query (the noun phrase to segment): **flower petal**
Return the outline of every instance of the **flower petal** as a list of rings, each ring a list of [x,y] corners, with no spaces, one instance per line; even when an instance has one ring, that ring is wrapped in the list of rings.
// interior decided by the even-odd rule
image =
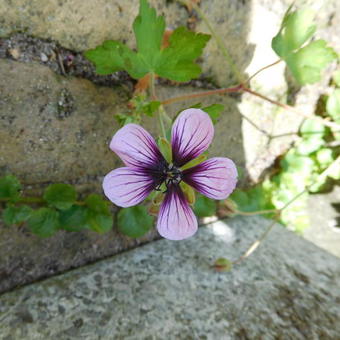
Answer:
[[[172,143],[173,161],[176,166],[180,167],[198,156],[208,148],[213,138],[214,132],[213,124],[208,114],[201,110],[192,108],[182,111],[174,123],[172,130],[172,137],[171,141]]]
[[[164,159],[154,139],[145,129],[138,125],[134,124],[127,124],[116,132],[111,141],[110,147],[122,160],[127,166],[138,167],[152,167],[156,164],[160,164]]]
[[[190,237],[196,233],[198,226],[197,219],[185,198],[183,193],[177,185],[176,187],[170,187],[161,206],[157,223],[157,227],[159,234],[165,238],[172,240],[181,240]]]
[[[128,207],[136,205],[145,199],[154,188],[154,179],[142,169],[135,169],[127,167],[119,168],[112,171],[105,176],[103,182],[103,187],[105,195],[116,205],[122,207]]]
[[[204,195],[210,198],[219,200],[227,198],[235,188],[237,181],[237,170],[233,161],[227,158],[215,157],[217,158],[212,158],[205,161],[192,168],[183,171],[183,180],[188,184]]]

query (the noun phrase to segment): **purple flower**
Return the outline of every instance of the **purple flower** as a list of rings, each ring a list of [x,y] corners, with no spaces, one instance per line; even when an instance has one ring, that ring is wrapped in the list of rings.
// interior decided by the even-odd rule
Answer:
[[[232,159],[216,157],[206,160],[195,166],[184,170],[180,170],[184,165],[207,150],[213,138],[214,129],[210,116],[200,109],[187,109],[182,112],[173,124],[171,140],[172,150],[172,165],[165,160],[152,136],[140,126],[135,124],[127,124],[115,134],[110,144],[110,148],[122,159],[126,166],[112,171],[105,176],[103,183],[103,188],[106,196],[115,204],[122,207],[128,207],[136,205],[143,201],[153,190],[158,190],[163,182],[166,186],[165,198],[161,204],[157,224],[157,229],[161,236],[171,240],[181,240],[192,236],[197,230],[197,220],[180,186],[182,180],[207,197],[218,200],[224,199],[234,190],[237,180],[237,171]]]

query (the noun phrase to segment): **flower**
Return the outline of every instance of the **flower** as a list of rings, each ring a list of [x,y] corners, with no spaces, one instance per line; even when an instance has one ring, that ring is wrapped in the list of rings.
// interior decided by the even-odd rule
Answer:
[[[218,200],[225,199],[234,190],[237,180],[237,171],[234,162],[227,158],[216,157],[204,161],[190,168],[183,170],[182,167],[203,153],[209,146],[214,136],[214,127],[208,114],[201,110],[192,108],[182,111],[173,124],[171,140],[172,154],[172,163],[168,163],[162,154],[152,136],[140,126],[135,124],[127,124],[115,133],[109,146],[122,160],[126,166],[112,171],[105,176],[103,183],[104,194],[115,204],[122,207],[128,207],[136,205],[143,201],[153,190],[159,190],[162,184],[166,186],[165,196],[160,208],[157,224],[157,229],[161,236],[171,240],[181,240],[192,236],[197,230],[197,220],[180,186],[182,180],[207,197]]]

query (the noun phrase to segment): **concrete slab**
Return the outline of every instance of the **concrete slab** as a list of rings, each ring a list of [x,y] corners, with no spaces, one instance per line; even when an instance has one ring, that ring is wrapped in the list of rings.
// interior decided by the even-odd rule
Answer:
[[[207,227],[201,227],[196,237],[180,242],[160,240],[100,262],[5,294],[0,297],[0,326],[2,339],[92,339],[310,339],[336,339],[340,331],[340,291],[339,287],[340,271],[340,260],[277,225],[264,243],[252,256],[228,273],[216,273],[211,265],[216,258],[222,256],[234,260],[261,234],[269,221],[258,217],[248,217],[216,222]]]

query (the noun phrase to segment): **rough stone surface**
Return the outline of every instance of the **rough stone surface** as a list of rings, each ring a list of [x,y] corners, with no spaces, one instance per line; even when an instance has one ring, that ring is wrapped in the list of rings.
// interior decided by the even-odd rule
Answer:
[[[35,37],[47,39],[50,43],[12,40],[19,45],[0,46],[0,74],[0,176],[12,172],[24,182],[28,193],[38,191],[48,183],[58,181],[74,183],[81,193],[101,192],[101,179],[104,174],[119,164],[117,158],[109,151],[107,144],[117,127],[113,115],[126,111],[127,100],[132,94],[126,87],[125,77],[115,76],[114,85],[122,80],[122,84],[113,88],[99,87],[84,79],[58,76],[49,69],[58,69],[58,56],[53,52],[56,45],[80,52],[93,47],[106,39],[117,39],[125,41],[131,46],[135,45],[131,25],[138,10],[138,1],[108,0],[91,1],[77,0],[54,0],[50,1],[28,0],[0,0],[0,36],[9,36],[17,32],[24,32]],[[273,135],[296,132],[301,119],[286,112],[278,112],[271,105],[245,95],[244,96],[214,97],[188,101],[171,105],[167,108],[170,115],[199,101],[204,105],[220,102],[226,106],[216,130],[216,136],[210,155],[231,157],[253,181],[257,181],[265,169],[270,166],[276,157],[286,150],[292,140],[291,136],[275,139],[268,143],[268,138],[240,115],[251,119],[260,128]],[[114,232],[101,236],[86,232],[77,234],[61,233],[47,240],[40,240],[23,229],[11,229],[0,226],[0,291],[92,261],[104,256],[108,256],[138,243],[119,236]],[[284,1],[275,2],[263,0],[249,1],[202,1],[201,7],[222,37],[232,54],[243,77],[276,59],[270,48],[270,40],[275,33],[288,3]],[[252,83],[254,88],[273,98],[285,101],[288,89],[288,99],[302,103],[308,112],[312,112],[317,99],[327,81],[315,92],[313,87],[307,87],[300,97],[286,84],[283,64],[265,72]],[[203,67],[203,80],[221,86],[231,85],[236,81],[212,39],[200,61]],[[160,14],[164,14],[170,28],[188,24],[197,30],[208,31],[203,23],[175,2],[164,1],[151,1]],[[333,46],[339,46],[338,1],[332,0],[318,9],[318,20],[322,25],[319,35],[330,41]],[[202,90],[185,86],[163,86],[157,90],[161,99]],[[74,75],[88,74],[88,65],[84,65],[78,54],[64,51],[63,58],[69,53],[74,56],[75,70]],[[144,122],[149,130],[154,133],[158,130],[148,117]],[[31,57],[19,50],[24,46],[31,51]],[[107,84],[106,79],[101,82],[97,76],[96,83]],[[146,239],[153,239],[156,235],[151,233]],[[10,61],[5,59],[16,59],[21,61]],[[313,2],[315,6],[319,6],[319,2]]]
[[[196,236],[186,241],[176,242],[161,240],[86,267],[5,294],[0,297],[0,323],[3,339],[211,339],[337,339],[340,332],[339,282],[340,276],[340,260],[279,226],[275,227],[268,238],[252,256],[226,273],[215,272],[211,265],[216,258],[222,256],[234,260],[261,234],[269,221],[258,217],[251,217],[216,222],[209,226],[201,228]]]
[[[310,195],[308,202],[308,213],[311,226],[304,231],[303,236],[308,240],[331,253],[340,258],[340,186],[335,186],[331,192],[320,194]]]
[[[106,173],[121,164],[118,159],[108,147],[108,143],[118,126],[113,114],[125,112],[129,93],[122,87],[109,88],[96,86],[84,79],[58,76],[45,66],[34,63],[24,63],[0,59],[0,140],[5,142],[0,143],[0,176],[12,172],[23,182],[26,194],[37,194],[51,182],[68,182],[76,185],[78,192],[85,194],[95,191],[101,193],[101,180]],[[0,292],[48,276],[109,256],[156,237],[157,233],[153,231],[141,240],[135,241],[119,235],[115,228],[107,234],[101,235],[88,231],[76,233],[59,232],[49,239],[42,239],[29,233],[25,228],[6,228],[0,221]],[[236,99],[225,97],[214,101],[226,105],[226,112],[216,130],[216,137],[211,149],[211,155],[231,157],[240,167],[244,167],[241,127],[241,120],[236,107]],[[184,93],[182,88],[162,87],[159,92],[160,96],[167,97]],[[145,119],[146,128],[156,135],[157,119]],[[173,115],[184,107],[179,105],[172,105],[169,110]],[[204,106],[212,103],[212,98],[203,101]],[[186,91],[191,92],[196,89],[186,86]]]

